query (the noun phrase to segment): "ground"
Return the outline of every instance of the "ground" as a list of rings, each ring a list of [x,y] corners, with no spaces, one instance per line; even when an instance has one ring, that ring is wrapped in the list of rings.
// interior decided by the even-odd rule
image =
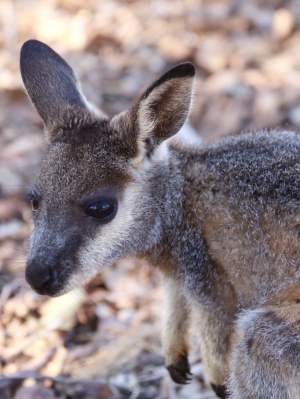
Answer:
[[[190,60],[197,66],[198,76],[190,122],[206,142],[212,142],[228,134],[274,126],[297,129],[300,125],[300,5],[298,0],[283,1],[271,0],[205,0],[84,0],[1,0],[0,5],[0,300],[0,398],[31,399],[71,398],[96,399],[128,398],[133,399],[202,399],[215,397],[205,383],[196,339],[191,336],[193,380],[191,384],[182,388],[171,383],[164,368],[160,345],[161,301],[160,276],[148,266],[132,259],[127,259],[107,269],[88,286],[61,298],[51,299],[38,296],[28,287],[24,279],[26,247],[31,227],[31,211],[25,200],[26,192],[32,180],[44,146],[41,121],[25,96],[21,82],[18,63],[20,45],[28,38],[37,38],[47,43],[63,54],[79,74],[86,96],[111,115],[126,108],[141,90],[167,68],[181,61]]]

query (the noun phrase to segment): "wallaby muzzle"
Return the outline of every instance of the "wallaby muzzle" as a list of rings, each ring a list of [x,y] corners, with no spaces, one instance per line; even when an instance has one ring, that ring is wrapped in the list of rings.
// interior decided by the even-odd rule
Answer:
[[[26,272],[26,280],[37,293],[44,295],[56,296],[60,294],[64,291],[70,277],[76,268],[76,254],[81,242],[81,238],[79,233],[65,231],[61,232],[44,232],[38,235],[38,231],[34,233],[33,241],[27,263]]]

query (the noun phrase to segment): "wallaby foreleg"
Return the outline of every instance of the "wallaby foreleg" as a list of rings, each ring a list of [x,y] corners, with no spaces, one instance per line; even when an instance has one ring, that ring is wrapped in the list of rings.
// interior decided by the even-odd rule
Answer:
[[[182,289],[178,281],[170,277],[164,276],[163,283],[165,294],[165,311],[163,327],[162,340],[165,356],[165,363],[172,379],[177,383],[183,384],[188,382],[190,378],[190,370],[188,360],[188,346],[187,339],[189,323],[189,306],[187,302]]]

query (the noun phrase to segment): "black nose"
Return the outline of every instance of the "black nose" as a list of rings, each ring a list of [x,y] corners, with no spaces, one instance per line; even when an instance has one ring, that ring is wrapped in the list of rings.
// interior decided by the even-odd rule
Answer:
[[[54,281],[54,274],[52,268],[48,265],[44,265],[37,261],[33,260],[28,263],[26,270],[26,280],[31,286],[34,290],[41,294],[46,294],[49,290]]]

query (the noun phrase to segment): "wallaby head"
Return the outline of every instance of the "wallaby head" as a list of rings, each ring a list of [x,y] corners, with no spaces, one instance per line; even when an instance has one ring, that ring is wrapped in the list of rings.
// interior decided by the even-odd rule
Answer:
[[[178,132],[187,117],[190,105],[193,79],[195,72],[193,65],[189,63],[180,64],[169,71],[147,89],[129,110],[110,119],[89,104],[82,94],[77,80],[70,66],[48,46],[36,40],[30,40],[23,45],[21,52],[21,74],[29,96],[44,122],[48,143],[47,153],[30,195],[33,209],[34,229],[32,234],[26,273],[27,280],[37,292],[50,295],[61,294],[92,277],[105,265],[109,265],[117,259],[133,252],[146,251],[160,239],[161,229],[159,214],[158,192],[165,189],[159,185],[155,186],[156,176],[162,174],[167,161],[155,156],[162,142]]]

